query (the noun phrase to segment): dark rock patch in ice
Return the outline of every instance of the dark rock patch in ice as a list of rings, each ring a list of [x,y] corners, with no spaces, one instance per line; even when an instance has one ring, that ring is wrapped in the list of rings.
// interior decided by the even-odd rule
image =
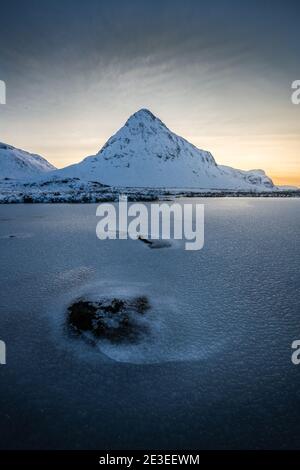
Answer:
[[[10,234],[1,235],[0,238],[1,239],[24,239],[31,238],[32,236],[32,234],[28,233],[12,233]]]
[[[83,299],[79,299],[69,306],[67,312],[67,320],[69,328],[75,333],[79,335],[86,333],[91,333],[95,339],[103,340],[107,340],[112,343],[135,343],[139,342],[142,336],[147,333],[147,325],[141,320],[145,313],[151,308],[147,297],[141,296],[129,299],[115,298],[105,298],[95,301],[91,301]]]
[[[145,238],[141,236],[139,236],[138,239],[144,243],[149,246],[149,248],[153,249],[168,248],[172,246],[172,244],[170,241],[166,240],[160,240],[162,239],[154,240]]]

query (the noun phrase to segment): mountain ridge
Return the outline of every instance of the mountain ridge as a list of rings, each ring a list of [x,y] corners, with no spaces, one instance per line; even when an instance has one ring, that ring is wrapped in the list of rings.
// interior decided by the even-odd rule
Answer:
[[[275,187],[272,181],[263,170],[239,170],[226,166],[218,165],[210,152],[198,148],[182,137],[174,133],[158,118],[148,109],[143,108],[130,116],[125,123],[115,134],[111,136],[97,154],[86,157],[81,162],[69,166],[56,172],[59,176],[78,177],[85,180],[94,180],[113,186],[136,187],[162,187],[183,188],[248,190],[253,189],[271,189]]]
[[[241,170],[218,164],[210,151],[200,149],[172,131],[157,117],[147,109],[143,108],[130,116],[119,130],[109,138],[103,146],[95,155],[87,156],[80,162],[61,169],[57,169],[41,156],[21,150],[7,144],[0,144],[0,178],[27,180],[42,184],[49,179],[55,181],[69,179],[76,179],[84,182],[95,182],[114,187],[143,188],[161,188],[211,190],[256,191],[272,191],[278,189],[263,170]]]
[[[39,155],[28,152],[5,143],[0,142],[0,179],[29,179],[40,176],[46,173],[56,170],[56,168],[45,159]]]

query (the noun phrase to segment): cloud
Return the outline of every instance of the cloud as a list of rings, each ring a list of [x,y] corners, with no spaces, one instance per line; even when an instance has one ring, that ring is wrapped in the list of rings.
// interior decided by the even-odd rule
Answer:
[[[46,156],[60,166],[68,161],[98,150],[107,138],[138,108],[149,107],[175,131],[185,136],[195,136],[195,143],[216,136],[274,135],[299,134],[299,119],[290,105],[290,83],[298,77],[298,46],[300,38],[298,21],[300,10],[299,1],[278,1],[196,0],[154,0],[150,1],[120,0],[101,1],[55,0],[49,2],[12,0],[1,6],[0,55],[1,79],[6,81],[8,100],[0,127],[1,139],[24,147],[29,141],[31,149],[46,152]],[[225,138],[224,156],[230,155],[229,140]],[[218,140],[217,150],[222,152],[222,146]]]

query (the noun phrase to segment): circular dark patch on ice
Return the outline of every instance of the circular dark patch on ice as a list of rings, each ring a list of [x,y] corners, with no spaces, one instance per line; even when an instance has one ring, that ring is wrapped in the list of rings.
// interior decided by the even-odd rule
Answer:
[[[96,301],[92,301],[84,299],[80,299],[71,304],[67,310],[67,322],[70,329],[76,334],[91,333],[95,339],[103,340],[107,340],[112,343],[136,343],[140,341],[143,335],[147,333],[147,326],[141,319],[150,308],[149,299],[145,296],[137,296],[139,297],[127,298],[125,299],[116,297],[110,298],[102,298]]]

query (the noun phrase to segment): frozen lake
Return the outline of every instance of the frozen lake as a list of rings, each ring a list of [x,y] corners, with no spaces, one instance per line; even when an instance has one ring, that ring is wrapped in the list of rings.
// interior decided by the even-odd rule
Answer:
[[[217,198],[192,200],[205,204],[205,245],[201,251],[185,251],[182,246],[152,250],[139,241],[125,240],[100,241],[96,236],[96,205],[43,205],[0,205],[0,280],[1,284],[0,337],[7,344],[7,364],[0,367],[1,402],[0,407],[0,448],[130,449],[300,448],[300,367],[291,363],[291,343],[300,337],[300,199]],[[96,294],[115,296],[146,295],[152,306],[147,318],[151,327],[151,334],[138,344],[113,345],[103,342],[93,346],[79,338],[70,337],[66,330],[66,307],[79,296]]]

